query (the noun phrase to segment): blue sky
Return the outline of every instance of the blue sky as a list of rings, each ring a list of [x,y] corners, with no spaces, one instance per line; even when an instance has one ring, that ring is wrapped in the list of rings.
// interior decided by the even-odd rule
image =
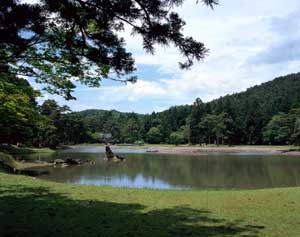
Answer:
[[[251,86],[271,80],[276,77],[300,71],[300,0],[267,0],[261,1],[237,0],[220,0],[220,5],[212,10],[200,4],[196,4],[196,0],[187,0],[182,7],[177,9],[186,22],[184,33],[206,44],[210,51],[209,57],[202,62],[196,63],[189,71],[181,71],[178,67],[178,63],[181,59],[178,51],[174,48],[157,48],[155,56],[143,52],[140,37],[131,37],[129,29],[121,34],[126,40],[128,50],[132,52],[136,60],[137,72],[139,79],[136,84],[124,84],[105,80],[100,88],[89,88],[78,84],[74,94],[77,98],[77,101],[66,101],[62,98],[44,93],[44,97],[39,99],[40,103],[47,98],[55,98],[61,105],[65,104],[75,111],[87,109],[114,109],[127,112],[149,113],[153,111],[161,111],[173,105],[190,104],[198,97],[205,101],[209,101],[215,98],[236,92],[242,91]]]

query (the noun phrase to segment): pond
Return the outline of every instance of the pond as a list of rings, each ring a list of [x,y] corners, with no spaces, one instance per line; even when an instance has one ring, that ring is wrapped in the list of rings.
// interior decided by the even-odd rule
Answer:
[[[53,181],[78,184],[105,185],[119,187],[151,188],[158,189],[188,189],[192,188],[203,189],[253,189],[283,187],[291,187],[300,186],[300,157],[275,156],[256,154],[224,154],[220,153],[192,156],[149,154],[145,150],[125,149],[114,150],[115,153],[123,155],[127,158],[124,162],[105,161],[102,157],[105,157],[103,148],[78,148],[65,150],[54,154],[32,154],[22,158],[31,159],[50,160],[57,159],[74,158],[87,159],[95,161],[95,165],[71,166],[63,168],[59,167],[38,168],[50,172],[44,175],[39,176],[39,178]]]

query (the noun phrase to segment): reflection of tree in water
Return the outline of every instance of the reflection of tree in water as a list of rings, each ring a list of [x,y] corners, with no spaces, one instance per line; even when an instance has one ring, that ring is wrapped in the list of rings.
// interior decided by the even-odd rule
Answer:
[[[228,188],[257,188],[283,186],[294,186],[298,185],[296,177],[300,177],[300,166],[294,164],[286,158],[277,158],[279,159],[264,157],[239,157],[235,156],[219,157],[215,156],[207,157],[177,157],[153,155],[148,157],[144,155],[132,155],[132,159],[126,160],[126,165],[119,166],[111,166],[108,175],[128,175],[133,181],[138,174],[142,174],[144,178],[157,178],[174,185],[197,187]]]
[[[74,158],[97,159],[97,165],[93,166],[69,167],[63,169],[57,169],[51,170],[52,174],[50,176],[55,178],[55,180],[74,182],[80,177],[86,177],[89,179],[96,180],[103,177],[110,178],[116,177],[121,179],[125,176],[133,182],[138,176],[142,176],[145,180],[154,180],[158,179],[173,186],[196,187],[201,188],[258,188],[288,186],[295,186],[299,185],[300,169],[300,161],[292,158],[284,157],[278,157],[238,156],[223,156],[219,155],[195,157],[186,157],[152,154],[126,154],[127,160],[123,163],[105,162],[101,159],[102,155],[91,153],[79,153]]]

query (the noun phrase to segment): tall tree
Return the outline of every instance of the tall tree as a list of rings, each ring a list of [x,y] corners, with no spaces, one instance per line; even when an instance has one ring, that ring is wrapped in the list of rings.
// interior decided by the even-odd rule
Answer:
[[[293,143],[297,144],[298,143],[299,135],[299,127],[300,109],[292,109],[287,113],[280,113],[272,118],[265,128],[264,134],[264,138],[266,142],[273,144],[282,144]]]
[[[32,88],[26,80],[19,78],[12,74],[9,76],[3,73],[0,73],[0,142],[14,143],[21,142],[26,142],[32,138],[33,134],[33,129],[34,125],[38,118],[37,104],[35,98],[40,94]]]
[[[179,131],[175,132],[172,132],[169,138],[169,142],[172,144],[175,144],[176,146],[184,142],[184,136],[183,132]]]
[[[297,118],[295,122],[294,129],[292,136],[292,141],[294,144],[299,146],[300,144],[300,117],[298,118]]]
[[[202,142],[202,139],[201,130],[199,126],[199,124],[202,118],[205,114],[205,105],[198,97],[192,106],[192,108],[190,120],[190,142],[193,144],[198,144]]]
[[[153,144],[157,144],[161,142],[162,141],[161,132],[159,128],[157,127],[152,127],[148,132],[146,138],[148,143]]]
[[[48,0],[41,0],[34,5],[17,0],[2,0],[0,7],[0,72],[5,73],[15,73],[35,77],[37,82],[48,84],[45,89],[50,92],[60,94],[69,99],[73,99],[72,92],[75,87],[74,80],[90,86],[99,86],[102,79],[109,79],[134,82],[137,78],[131,74],[135,71],[134,60],[131,54],[126,51],[124,39],[118,35],[118,32],[123,31],[125,26],[131,28],[132,33],[140,35],[143,40],[143,47],[147,53],[154,53],[156,44],[165,46],[174,45],[187,61],[179,63],[181,68],[190,68],[195,60],[198,61],[204,58],[208,52],[203,43],[197,41],[190,37],[184,36],[182,32],[185,22],[174,10],[177,6],[183,5],[184,0],[65,0],[58,1]],[[217,0],[201,0],[211,8],[217,4]],[[112,75],[117,76],[112,79]]]
[[[204,116],[198,126],[199,127],[199,131],[202,137],[205,137],[206,142],[209,144],[211,144],[212,143],[214,138],[216,137],[215,134],[217,132],[219,133],[221,129],[221,123],[217,129],[216,127],[218,123],[218,116],[213,114],[208,114]]]

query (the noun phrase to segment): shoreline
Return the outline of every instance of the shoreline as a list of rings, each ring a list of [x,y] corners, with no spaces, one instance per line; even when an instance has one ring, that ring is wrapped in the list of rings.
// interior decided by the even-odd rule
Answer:
[[[178,146],[166,144],[145,144],[144,146],[128,145],[111,145],[112,149],[145,150],[145,152],[155,154],[185,155],[190,156],[197,156],[206,155],[212,153],[217,153],[236,154],[240,153],[244,155],[250,154],[265,155],[272,155],[293,156],[300,157],[300,147],[288,146],[277,146],[253,145],[227,146],[196,146],[180,145]],[[52,150],[48,148],[32,148],[30,149],[15,149],[11,151],[8,151],[9,154],[14,155],[26,154],[39,153],[54,153],[61,149],[56,150]],[[106,146],[102,144],[80,144],[78,145],[72,145],[63,147],[67,149],[86,148],[103,148]]]
[[[273,148],[245,147],[201,147],[197,148],[193,147],[188,148],[184,147],[164,148],[166,147],[159,147],[155,148],[157,154],[165,154],[186,155],[195,155],[193,156],[205,155],[211,153],[219,153],[236,154],[240,153],[247,154],[275,155],[294,156],[299,156],[300,158],[300,151],[293,151],[285,150],[277,148]]]
[[[181,145],[177,146],[171,145],[165,145],[147,144],[143,146],[127,145],[111,145],[111,149],[130,149],[134,150],[139,149],[145,150],[149,153],[154,154],[171,154],[178,155],[197,156],[206,155],[212,153],[217,153],[236,154],[241,153],[247,155],[247,154],[268,155],[296,156],[300,156],[300,151],[299,147],[287,146],[252,146],[243,145],[237,146],[218,146],[193,146]],[[79,148],[89,148],[104,147],[104,144],[82,144],[78,145],[70,146],[68,147],[72,149]]]
[[[122,149],[143,150],[150,154],[161,154],[178,155],[197,156],[206,155],[212,153],[240,154],[245,155],[272,155],[289,156],[300,157],[300,147],[288,146],[258,146],[252,145],[229,146],[202,146],[198,146],[178,145],[180,146],[161,144],[145,144],[144,146],[128,145],[111,145],[112,150]],[[82,148],[93,148],[106,147],[102,144],[80,144],[67,147],[71,149]]]

